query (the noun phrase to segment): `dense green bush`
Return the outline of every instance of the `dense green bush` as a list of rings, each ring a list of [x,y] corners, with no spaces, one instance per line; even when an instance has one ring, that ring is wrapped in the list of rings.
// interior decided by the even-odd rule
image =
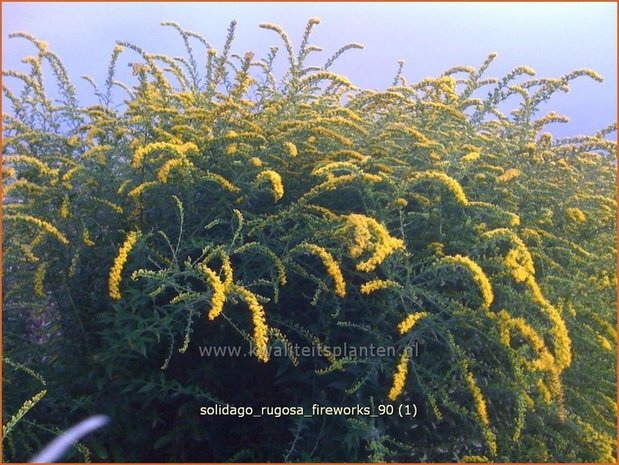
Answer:
[[[21,32],[12,36],[32,41],[37,54],[24,59],[31,72],[4,71],[5,81],[16,77],[22,86],[2,88],[13,107],[3,118],[3,213],[4,459],[22,461],[62,429],[94,412],[111,416],[111,426],[87,438],[69,458],[124,461],[615,461],[616,411],[615,215],[616,143],[607,139],[616,124],[594,135],[555,140],[543,127],[564,118],[553,113],[538,117],[538,107],[580,75],[601,80],[593,70],[577,70],[557,79],[537,78],[529,67],[518,67],[502,79],[485,77],[494,53],[478,68],[458,66],[436,78],[408,84],[400,72],[385,92],[359,89],[329,69],[336,59],[357,44],[344,46],[320,69],[306,65],[306,57],[320,49],[308,43],[317,19],[310,19],[298,51],[278,25],[261,25],[281,36],[289,70],[279,79],[273,75],[277,47],[264,59],[232,54],[233,22],[223,51],[215,51],[203,38],[172,23],[188,49],[185,59],[154,55],[126,42],[114,47],[107,80],[101,89],[88,77],[101,104],[82,108],[60,59],[41,41]],[[237,417],[200,415],[200,406],[248,406],[326,406],[395,406],[395,414]],[[254,356],[203,356],[204,347],[252,347]],[[136,82],[124,84],[115,80],[117,62],[129,54]],[[53,101],[44,88],[43,69],[55,75],[61,98]],[[316,348],[311,356],[296,356],[293,347]],[[360,352],[372,346],[390,349],[389,355]],[[400,406],[416,409],[416,417],[397,415]],[[499,111],[507,102],[519,107],[507,116]],[[205,69],[193,47],[205,48]]]

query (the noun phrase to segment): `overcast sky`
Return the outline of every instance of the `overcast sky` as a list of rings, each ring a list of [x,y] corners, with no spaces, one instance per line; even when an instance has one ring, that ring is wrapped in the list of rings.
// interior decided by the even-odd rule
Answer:
[[[324,49],[315,64],[323,64],[342,44],[358,41],[366,46],[364,50],[350,50],[332,69],[351,78],[352,83],[365,88],[384,88],[392,82],[399,59],[406,59],[404,74],[410,82],[429,76],[437,76],[453,65],[471,65],[478,67],[491,51],[499,54],[488,75],[501,76],[518,65],[528,64],[542,77],[558,77],[576,68],[593,68],[606,78],[602,84],[583,78],[572,83],[570,95],[556,95],[544,111],[554,110],[572,118],[568,125],[552,125],[547,128],[558,136],[593,132],[616,120],[617,84],[616,68],[617,8],[615,2],[529,3],[369,3],[302,2],[158,3],[13,3],[4,1],[2,5],[2,68],[28,69],[18,60],[35,49],[23,39],[8,39],[9,32],[26,31],[49,43],[50,48],[60,55],[78,89],[83,103],[90,103],[88,87],[79,77],[84,74],[92,75],[100,84],[104,81],[110,54],[116,40],[133,42],[148,51],[177,55],[182,55],[182,41],[172,29],[159,26],[162,20],[176,21],[185,28],[202,34],[215,48],[221,50],[229,22],[235,18],[238,22],[233,51],[240,53],[251,50],[264,57],[272,45],[282,46],[274,32],[257,28],[260,22],[274,22],[284,27],[295,44],[299,43],[307,20],[313,16],[321,19],[310,41]],[[124,74],[128,71],[125,63],[136,59],[127,52],[120,61]],[[6,84],[14,87],[14,81],[6,79]]]

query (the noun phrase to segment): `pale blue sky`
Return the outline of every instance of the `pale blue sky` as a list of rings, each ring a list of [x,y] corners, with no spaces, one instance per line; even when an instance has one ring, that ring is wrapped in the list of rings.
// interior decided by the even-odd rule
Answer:
[[[322,46],[325,51],[317,55],[316,63],[321,64],[342,45],[349,42],[359,42],[365,45],[365,50],[351,50],[332,69],[347,76],[357,85],[367,88],[384,88],[390,84],[397,69],[397,59],[406,59],[404,74],[410,82],[429,76],[437,76],[452,65],[478,65],[494,50],[500,55],[488,72],[491,76],[501,76],[518,65],[526,64],[536,70],[539,76],[557,77],[573,69],[585,67],[595,69],[607,79],[602,84],[583,78],[572,83],[570,95],[558,94],[544,110],[553,110],[571,117],[569,125],[552,125],[547,128],[557,135],[595,132],[616,119],[617,84],[616,67],[617,7],[614,2],[542,3],[358,3],[315,2],[144,3],[21,3],[2,2],[2,68],[27,69],[18,59],[33,52],[33,47],[25,41],[7,38],[9,32],[26,31],[49,43],[51,49],[60,55],[79,90],[82,102],[90,103],[88,87],[79,77],[89,73],[101,84],[104,80],[110,53],[116,40],[125,40],[139,45],[148,51],[177,55],[182,54],[182,42],[173,30],[159,25],[164,20],[176,21],[185,28],[200,33],[219,50],[223,46],[229,22],[235,18],[238,22],[233,51],[240,53],[251,50],[264,57],[272,44],[281,46],[279,39],[273,32],[258,28],[258,23],[271,22],[281,24],[298,45],[308,17],[317,16],[322,22],[315,28],[311,43]],[[120,61],[123,73],[127,74],[126,63],[136,57],[126,53]]]

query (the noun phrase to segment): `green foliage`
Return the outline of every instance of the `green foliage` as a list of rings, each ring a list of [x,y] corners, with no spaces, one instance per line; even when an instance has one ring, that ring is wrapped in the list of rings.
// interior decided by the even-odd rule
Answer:
[[[61,61],[43,42],[23,33],[13,35],[33,42],[38,54],[24,59],[31,72],[4,72],[22,82],[19,93],[3,88],[13,107],[3,118],[3,324],[6,355],[43,374],[48,394],[16,424],[54,423],[47,430],[60,430],[90,414],[106,413],[112,425],[84,441],[98,459],[109,461],[615,461],[616,407],[615,219],[616,143],[607,139],[614,125],[594,135],[555,140],[542,128],[563,118],[553,113],[538,117],[539,105],[580,75],[600,80],[593,70],[577,70],[558,79],[534,78],[532,69],[520,66],[500,80],[484,76],[495,54],[478,68],[456,67],[435,78],[408,85],[400,68],[392,86],[383,92],[359,89],[329,69],[340,55],[358,44],[343,46],[320,70],[306,65],[306,58],[318,50],[307,41],[318,20],[310,19],[298,51],[278,25],[261,25],[281,36],[289,66],[282,78],[273,76],[277,47],[264,59],[231,53],[235,22],[220,53],[198,35],[170,22],[188,49],[184,59],[151,54],[130,43],[117,43],[103,90],[88,76],[100,104],[80,107]],[[200,406],[226,405],[255,407],[324,406],[415,407],[418,415],[341,415],[237,417],[200,415]],[[38,429],[26,428],[6,442],[7,459],[24,461],[47,439]],[[6,376],[4,407],[11,416],[25,401],[11,388],[19,381]],[[129,53],[135,82],[126,85],[115,80],[117,63]],[[58,83],[60,100],[52,100],[44,88],[43,67],[49,66]],[[204,348],[241,348],[240,356],[205,356]],[[497,109],[517,99],[519,107],[507,116]],[[193,46],[206,48],[205,70]],[[371,346],[391,349],[387,356],[366,351]],[[310,356],[295,354],[293,348],[313,349]],[[114,103],[121,91],[126,94],[123,104]],[[357,353],[337,353],[346,345]]]

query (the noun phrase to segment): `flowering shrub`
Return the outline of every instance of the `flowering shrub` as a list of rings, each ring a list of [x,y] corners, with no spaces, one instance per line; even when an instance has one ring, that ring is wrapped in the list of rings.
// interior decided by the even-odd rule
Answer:
[[[557,79],[537,78],[529,67],[518,67],[501,79],[485,77],[494,53],[478,69],[460,66],[410,85],[400,71],[386,91],[363,90],[329,69],[341,54],[360,45],[346,44],[320,68],[305,65],[307,56],[320,50],[307,42],[318,19],[310,19],[298,50],[278,25],[260,25],[280,36],[289,67],[281,79],[273,75],[277,47],[265,59],[231,53],[235,24],[231,24],[223,51],[214,50],[202,37],[171,22],[188,50],[183,59],[149,53],[132,43],[117,43],[103,88],[89,78],[100,104],[82,108],[60,59],[41,41],[25,33],[12,34],[35,45],[37,54],[24,59],[31,72],[4,71],[22,84],[16,94],[12,83],[2,89],[13,108],[3,116],[3,304],[4,350],[13,365],[41,373],[47,388],[37,394],[34,377],[20,382],[12,369],[6,376],[4,458],[23,461],[54,433],[91,414],[106,413],[112,424],[80,445],[82,456],[114,461],[615,461],[616,411],[615,215],[616,143],[607,139],[615,124],[593,135],[555,140],[543,127],[564,118],[553,113],[539,117],[539,106],[577,77],[601,78],[591,70],[577,70]],[[418,415],[302,415],[249,417],[200,415],[200,406],[264,407],[361,406],[414,406]],[[123,56],[131,56],[134,83],[117,82],[116,69]],[[61,99],[53,101],[44,88],[43,68],[50,68],[58,83]],[[241,356],[204,356],[204,347],[252,348]],[[392,349],[387,356],[360,351],[371,346]],[[519,108],[506,116],[499,108],[516,100]],[[315,348],[310,357],[296,354],[293,347]],[[207,50],[203,70],[195,44]],[[357,353],[337,353],[345,345]]]

